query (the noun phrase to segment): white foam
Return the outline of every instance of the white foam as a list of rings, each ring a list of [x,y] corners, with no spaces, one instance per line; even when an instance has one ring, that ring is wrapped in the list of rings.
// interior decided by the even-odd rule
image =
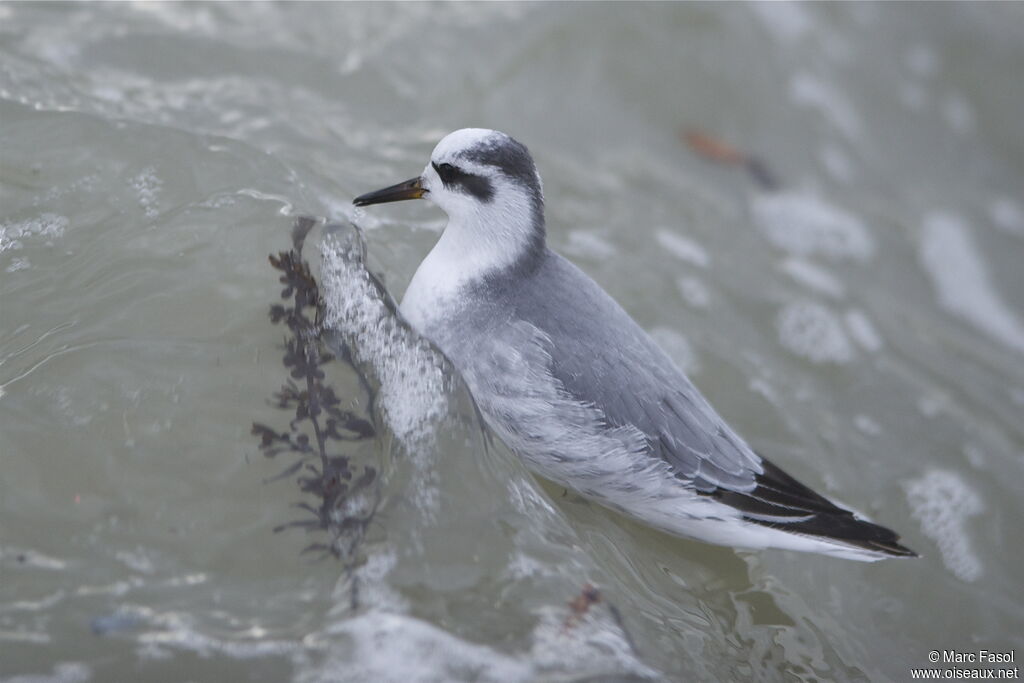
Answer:
[[[359,581],[358,588],[361,604],[369,606],[378,611],[397,612],[407,612],[411,608],[405,597],[388,583],[386,579],[397,564],[398,560],[396,550],[392,547],[371,553],[367,556],[366,561],[353,571],[351,579]],[[336,595],[340,605],[345,602],[343,596],[351,595],[351,586],[348,576],[338,584]]]
[[[422,619],[395,613],[375,611],[339,621],[328,628],[329,642],[326,661],[314,668],[300,671],[295,679],[302,683],[353,681],[375,681],[401,683],[445,681],[489,681],[582,680],[591,677],[637,676],[651,679],[657,675],[637,659],[621,627],[609,617],[607,607],[598,602],[583,615],[574,615],[563,605],[541,607],[528,651],[510,655],[460,638]]]
[[[982,470],[986,464],[987,458],[983,449],[976,445],[968,443],[963,446],[963,453],[965,458],[971,466]]]
[[[41,194],[32,198],[32,205],[36,207],[51,205],[56,201],[74,193],[87,193],[94,192],[99,185],[100,181],[98,174],[88,174],[66,185],[54,185]]]
[[[508,482],[509,499],[516,511],[525,516],[533,517],[541,513],[549,515],[557,513],[547,497],[540,494],[537,488],[533,485],[532,480],[528,481],[523,479],[515,478]]]
[[[350,346],[358,362],[368,365],[376,374],[381,385],[378,399],[389,427],[402,441],[414,441],[420,438],[430,438],[432,423],[447,413],[446,384],[443,371],[444,361],[440,354],[395,315],[386,305],[361,261],[353,258],[351,248],[330,234],[322,242],[322,285],[326,305],[325,326],[337,330],[351,340]]]
[[[791,77],[789,90],[790,96],[794,103],[818,110],[833,125],[848,138],[854,140],[861,140],[863,127],[855,109],[847,96],[833,84],[805,71],[799,71]]]
[[[534,680],[530,664],[488,647],[462,640],[430,623],[410,616],[379,612],[372,612],[342,621],[331,627],[330,633],[343,639],[342,643],[331,646],[327,660],[318,668],[298,673],[297,683],[332,683],[374,681],[385,683],[411,683],[431,681],[451,681],[510,682]]]
[[[544,678],[543,674],[548,674],[571,671],[575,680],[584,680],[606,676],[612,671],[644,678],[652,678],[657,674],[637,660],[627,639],[619,626],[604,616],[607,611],[607,606],[597,604],[581,617],[569,616],[564,608],[547,607],[540,610],[540,619],[534,631],[531,656],[538,670],[538,678]]]
[[[795,281],[813,291],[825,294],[834,298],[843,298],[846,292],[843,283],[835,276],[826,269],[801,258],[789,257],[781,264],[780,268]]]
[[[918,76],[930,78],[936,74],[939,68],[939,60],[937,55],[931,48],[926,45],[918,43],[912,46],[907,52],[904,59],[906,65],[911,72]]]
[[[161,612],[142,605],[124,607],[150,628],[138,634],[137,641],[140,647],[137,651],[142,657],[153,659],[165,658],[167,648],[193,652],[202,657],[208,657],[218,652],[236,659],[250,659],[294,655],[302,649],[301,643],[283,639],[277,640],[266,638],[256,630],[247,638],[238,635],[222,637],[205,634],[204,629],[190,613],[171,611]]]
[[[697,266],[706,268],[710,263],[711,259],[706,250],[695,241],[664,228],[656,230],[655,237],[659,244],[676,257]]]
[[[901,86],[898,94],[901,102],[906,108],[918,111],[924,109],[928,99],[927,90],[918,84],[908,82]]]
[[[164,182],[156,175],[155,167],[149,166],[128,181],[129,185],[135,190],[138,202],[147,218],[154,218],[159,215],[159,199]]]
[[[950,412],[950,400],[948,395],[937,393],[931,393],[919,397],[916,403],[917,410],[926,418],[933,419],[941,414]]]
[[[927,471],[920,477],[906,483],[904,487],[912,514],[920,522],[923,533],[937,543],[944,564],[957,577],[966,582],[976,581],[982,574],[983,570],[981,561],[973,550],[966,521],[984,511],[981,497],[957,474],[952,471],[933,469]]]
[[[1014,387],[1009,390],[1010,397],[1016,405],[1024,406],[1024,388],[1020,387]]]
[[[682,297],[691,307],[696,308],[703,309],[708,307],[710,302],[710,293],[708,289],[701,279],[693,276],[683,276],[676,280],[677,287]]]
[[[881,427],[875,420],[868,416],[863,414],[859,414],[854,417],[854,425],[862,432],[871,436],[876,436],[882,433]]]
[[[1010,234],[1024,237],[1024,211],[1019,203],[1008,197],[1001,197],[993,200],[988,207],[988,215],[996,227]]]
[[[955,131],[961,134],[971,132],[975,127],[975,117],[973,109],[968,101],[959,94],[952,93],[946,95],[941,104],[942,114],[948,125]]]
[[[827,172],[834,178],[842,182],[848,182],[854,177],[854,170],[853,165],[849,157],[836,145],[829,144],[824,146],[819,150],[818,155]]]
[[[942,307],[969,323],[981,332],[1015,350],[1024,352],[1024,323],[999,295],[991,280],[982,255],[974,243],[967,225],[958,215],[942,212],[934,212],[924,217],[919,248],[919,261],[930,277]]]
[[[565,251],[574,255],[597,260],[608,260],[615,254],[615,247],[602,237],[589,230],[571,230],[568,235],[568,242],[565,247]]]
[[[139,546],[131,550],[123,550],[116,552],[115,558],[131,570],[141,574],[152,575],[155,571],[155,565],[153,560],[152,553]]]
[[[77,662],[62,662],[53,665],[51,674],[24,674],[2,679],[2,683],[84,683],[92,679],[93,672],[90,667],[83,663]]]
[[[813,27],[813,22],[804,4],[787,2],[777,3],[752,3],[746,7],[757,16],[765,27],[777,41],[791,44],[796,43],[809,34]]]
[[[11,258],[11,261],[5,270],[6,272],[11,273],[17,272],[21,270],[28,269],[31,265],[27,258],[19,257]]]
[[[880,350],[884,345],[883,339],[870,319],[865,312],[859,309],[850,309],[843,314],[846,326],[855,342],[865,350],[873,352]]]
[[[41,553],[32,549],[22,548],[11,546],[0,546],[0,565],[17,562],[18,566],[55,571],[61,571],[68,568],[68,561]]]
[[[676,330],[666,327],[659,326],[650,330],[650,336],[661,349],[687,374],[695,373],[699,368],[697,357],[688,339]]]
[[[376,400],[379,412],[387,426],[405,448],[417,470],[417,486],[413,494],[422,514],[431,515],[439,505],[433,456],[434,428],[448,413],[449,406],[447,396],[451,388],[445,374],[446,360],[438,351],[395,314],[365,268],[362,242],[352,227],[347,234],[327,234],[322,241],[321,288],[325,303],[325,327],[338,333],[347,342],[356,363],[370,371],[379,384]]]
[[[63,236],[69,224],[69,219],[64,216],[52,213],[44,213],[34,218],[21,221],[0,224],[0,253],[22,249],[24,245],[24,240],[39,240],[51,247],[57,239]]]
[[[772,244],[796,256],[807,256],[815,254],[838,260],[866,261],[873,255],[875,246],[871,234],[865,225],[853,215],[812,195],[796,192],[784,193],[766,193],[753,197],[751,208],[755,222]]]
[[[520,581],[528,579],[554,575],[557,571],[544,561],[521,552],[516,552],[508,561],[505,570],[504,575],[514,581]]]
[[[827,363],[843,364],[849,362],[853,356],[853,348],[843,329],[840,319],[832,311],[818,303],[806,301],[798,301],[786,305],[778,314],[776,322],[780,343],[793,353],[818,364]]]

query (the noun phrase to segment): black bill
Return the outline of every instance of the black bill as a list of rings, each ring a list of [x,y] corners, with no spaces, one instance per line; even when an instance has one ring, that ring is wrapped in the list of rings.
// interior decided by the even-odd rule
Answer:
[[[354,205],[361,207],[376,204],[421,198],[426,191],[422,186],[420,176],[412,179],[381,189],[361,195],[353,200]]]

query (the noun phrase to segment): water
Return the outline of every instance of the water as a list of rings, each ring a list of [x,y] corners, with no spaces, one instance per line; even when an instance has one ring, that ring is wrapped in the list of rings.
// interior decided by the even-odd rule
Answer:
[[[0,16],[0,680],[574,680],[604,675],[709,680],[905,680],[933,648],[1017,650],[1024,644],[1018,485],[1024,469],[1024,165],[1022,5],[524,5],[97,5],[5,4]],[[503,129],[530,145],[545,181],[551,244],[596,278],[658,339],[747,440],[799,478],[900,531],[922,559],[869,565],[780,552],[748,553],[672,539],[534,480],[478,427],[469,400],[450,375],[432,420],[417,424],[417,403],[387,399],[411,433],[378,415],[381,437],[352,448],[381,467],[382,503],[362,545],[357,609],[343,561],[299,554],[326,534],[271,530],[297,516],[293,503],[308,500],[289,479],[264,484],[288,463],[263,458],[249,428],[256,421],[287,429],[288,415],[267,402],[288,376],[281,364],[282,331],[266,315],[280,288],[265,256],[286,248],[294,214],[355,218],[366,232],[371,265],[398,296],[444,223],[437,211],[420,202],[354,213],[350,197],[415,174],[440,136],[466,124]],[[710,163],[689,150],[679,133],[696,127],[758,155],[780,184],[769,192],[740,169]],[[435,378],[444,365],[371,331],[365,339],[370,374],[399,362]],[[342,363],[327,368],[348,409],[367,409],[361,385]],[[601,599],[576,620],[569,606],[591,582]],[[341,293],[356,280],[331,280]]]

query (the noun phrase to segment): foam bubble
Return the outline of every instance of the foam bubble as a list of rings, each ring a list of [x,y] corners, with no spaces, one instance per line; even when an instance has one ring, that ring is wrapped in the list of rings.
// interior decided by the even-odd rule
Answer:
[[[696,355],[690,343],[686,337],[677,331],[667,327],[656,327],[650,331],[650,335],[656,343],[682,370],[688,374],[696,372],[699,367]]]
[[[655,677],[656,673],[637,659],[621,627],[609,617],[607,607],[596,605],[585,614],[574,617],[563,605],[540,608],[529,651],[511,655],[460,638],[428,622],[411,616],[375,611],[340,621],[329,627],[328,633],[341,639],[339,643],[331,643],[326,661],[315,669],[300,672],[295,679],[306,683],[317,681],[526,681],[600,678]]]
[[[657,242],[671,254],[682,260],[701,267],[707,267],[711,260],[707,251],[696,242],[688,238],[667,229],[658,229],[655,235]]]
[[[577,256],[598,260],[607,260],[615,254],[615,248],[604,238],[590,231],[582,230],[571,230],[568,236],[568,242],[565,247],[565,251]]]
[[[43,213],[36,217],[28,220],[0,224],[0,253],[22,249],[24,245],[24,240],[30,239],[34,240],[39,239],[49,246],[53,245],[54,241],[62,236],[69,225],[69,219],[64,216],[52,213]]]
[[[27,258],[19,257],[14,257],[5,270],[6,272],[11,273],[17,272],[21,270],[28,269],[31,265]]]
[[[446,375],[447,362],[441,353],[397,316],[384,290],[364,267],[362,238],[354,229],[328,225],[328,231],[321,243],[321,279],[325,308],[325,327],[341,336],[350,349],[356,363],[367,369],[379,384],[376,401],[379,412],[387,426],[409,454],[417,471],[419,484],[414,491],[415,501],[424,515],[431,515],[439,506],[436,470],[433,466],[435,425],[448,414],[449,405],[447,397],[451,387]]]
[[[988,207],[988,215],[996,227],[1008,233],[1024,237],[1024,211],[1019,204],[1009,197],[1002,197],[993,200]]]
[[[564,608],[549,607],[540,610],[540,619],[534,631],[534,638],[531,655],[540,673],[572,671],[574,679],[583,680],[593,677],[607,676],[609,671],[631,674],[635,677],[652,678],[656,673],[637,660],[630,644],[619,625],[602,616],[607,608],[591,609],[580,619],[569,621]]]
[[[781,269],[795,281],[813,291],[825,294],[834,298],[843,298],[845,294],[845,288],[842,282],[828,270],[803,259],[795,257],[789,257],[781,265]]]
[[[868,416],[863,414],[857,414],[854,419],[854,425],[862,432],[871,436],[876,436],[880,434],[882,430],[880,425],[875,420]]]
[[[849,157],[838,147],[834,145],[826,145],[818,151],[818,155],[827,172],[834,178],[843,182],[848,182],[854,177],[854,170],[853,165]]]
[[[326,307],[325,326],[340,332],[349,340],[356,362],[370,366],[381,386],[378,399],[389,427],[402,441],[410,442],[429,437],[432,432],[431,425],[447,413],[446,386],[443,356],[395,315],[385,302],[383,293],[379,290],[364,267],[358,245],[347,244],[334,235],[327,235],[321,244],[323,289]]]
[[[32,205],[36,207],[47,205],[51,205],[56,201],[65,197],[68,195],[81,192],[94,192],[99,185],[100,181],[98,174],[90,174],[85,176],[81,177],[67,185],[56,185],[51,187],[44,193],[33,198]]]
[[[208,635],[194,617],[186,612],[174,611],[158,612],[147,607],[133,606],[130,612],[149,630],[144,630],[138,635],[139,656],[155,659],[163,658],[169,648],[196,653],[201,657],[208,657],[218,652],[236,659],[252,659],[294,655],[302,649],[301,644],[290,640],[277,640],[258,637],[257,633],[247,638],[227,636]]]
[[[973,550],[966,526],[969,518],[983,512],[983,505],[980,496],[957,474],[952,471],[933,469],[926,472],[920,477],[905,483],[904,488],[912,514],[920,522],[923,533],[937,543],[944,565],[962,581],[973,582],[981,576],[983,569],[981,562]]]
[[[970,465],[976,468],[980,469],[984,468],[987,459],[984,450],[977,445],[968,443],[963,446],[963,454]]]
[[[764,26],[773,36],[778,41],[792,44],[799,41],[808,35],[813,28],[814,23],[805,6],[795,3],[777,3],[769,4],[753,3],[747,7],[760,19]]]
[[[914,83],[906,83],[899,89],[899,97],[902,104],[909,109],[920,110],[924,108],[927,102],[928,96],[926,90],[918,84]]]
[[[683,298],[691,307],[703,309],[708,307],[710,300],[710,293],[703,281],[696,277],[690,276],[685,276],[679,278],[676,282],[678,290]]]
[[[299,673],[296,679],[300,683],[358,681],[444,681],[469,680],[487,682],[534,680],[530,664],[485,646],[464,641],[430,623],[413,617],[389,613],[373,612],[339,622],[330,629],[331,634],[343,637],[342,644],[331,647],[326,663],[316,669]]]
[[[881,349],[884,345],[883,339],[870,319],[865,312],[859,309],[850,309],[844,313],[844,321],[852,337],[864,350],[873,352]]]
[[[1013,402],[1018,405],[1024,406],[1024,388],[1018,387],[1014,387],[1009,390],[1010,397]]]
[[[991,280],[982,255],[974,243],[967,225],[959,216],[943,212],[935,212],[926,216],[923,223],[919,249],[919,260],[930,277],[942,307],[969,323],[982,332],[1011,348],[1024,352],[1024,323],[999,295]]]
[[[3,679],[4,683],[84,683],[92,678],[92,670],[85,664],[78,662],[62,662],[54,665],[51,674],[25,674]]]
[[[812,195],[794,192],[762,194],[753,198],[751,208],[755,222],[772,244],[796,256],[805,256],[816,254],[836,260],[849,260],[866,261],[873,255],[875,246],[870,232],[862,222],[852,215]]]
[[[911,47],[906,54],[904,60],[909,70],[916,75],[929,78],[934,76],[938,72],[939,66],[939,60],[937,55],[929,46],[919,43]]]
[[[840,319],[829,309],[817,303],[806,301],[798,301],[786,305],[778,314],[776,322],[780,343],[793,353],[818,364],[827,363],[843,364],[849,362],[853,356],[853,348],[843,329]]]
[[[791,78],[789,90],[791,99],[797,104],[818,110],[826,119],[849,139],[861,140],[863,127],[855,109],[847,96],[833,84],[805,71],[799,71]]]
[[[946,96],[941,103],[941,108],[942,114],[948,125],[955,131],[959,133],[967,133],[972,131],[975,127],[975,117],[974,112],[968,101],[958,94],[953,93]]]
[[[137,199],[147,218],[154,218],[159,215],[159,198],[164,182],[156,175],[155,167],[147,167],[140,173],[130,179],[128,183],[136,192]]]
[[[363,604],[370,605],[376,610],[394,612],[408,612],[410,607],[404,596],[385,580],[398,562],[397,554],[394,548],[388,548],[368,555],[365,562],[354,570],[350,580],[357,580],[360,599]],[[349,594],[352,588],[339,582],[339,591]]]
[[[61,571],[68,568],[68,562],[64,560],[41,553],[32,549],[22,548],[12,546],[0,547],[0,567],[4,564],[12,565],[16,563],[18,566],[55,571]]]
[[[152,553],[138,545],[134,550],[124,550],[116,552],[115,558],[133,571],[148,575],[154,574],[155,570],[155,564],[153,560]]]

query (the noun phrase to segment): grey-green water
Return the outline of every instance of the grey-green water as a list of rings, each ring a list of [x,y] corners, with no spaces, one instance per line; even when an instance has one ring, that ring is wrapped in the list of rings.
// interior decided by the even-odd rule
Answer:
[[[569,679],[629,673],[678,680],[906,680],[933,650],[1007,650],[1024,645],[1020,495],[1024,460],[1024,5],[726,4],[72,5],[0,3],[0,680],[104,681]],[[366,592],[353,612],[339,562],[298,555],[317,535],[271,530],[294,517],[299,492],[290,479],[264,484],[283,464],[263,459],[249,430],[254,420],[281,425],[288,417],[266,403],[286,377],[279,347],[283,332],[265,314],[280,288],[265,256],[286,247],[293,214],[354,218],[366,231],[371,259],[398,296],[444,222],[423,202],[353,213],[351,196],[414,175],[444,133],[467,124],[504,129],[530,146],[545,181],[550,242],[602,284],[660,341],[749,442],[807,483],[897,529],[922,558],[869,565],[781,552],[741,552],[673,539],[536,482],[499,445],[488,449],[457,391],[430,446],[404,448],[391,436],[366,449],[391,458],[385,501],[364,548]],[[679,132],[700,127],[759,154],[783,183],[779,192],[764,192],[739,170],[710,164],[686,149]],[[589,580],[619,612],[632,648],[602,601],[579,625],[566,628],[567,604]],[[365,407],[352,375],[336,367],[330,373],[355,408]]]

